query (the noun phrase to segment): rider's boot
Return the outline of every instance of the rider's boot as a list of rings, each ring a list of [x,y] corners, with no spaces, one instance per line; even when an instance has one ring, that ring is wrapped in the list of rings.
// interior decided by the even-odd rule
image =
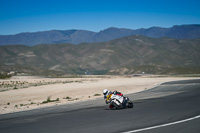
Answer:
[[[122,102],[123,108],[126,108],[127,106],[127,102],[128,104],[129,98],[127,97],[125,97],[123,103]]]

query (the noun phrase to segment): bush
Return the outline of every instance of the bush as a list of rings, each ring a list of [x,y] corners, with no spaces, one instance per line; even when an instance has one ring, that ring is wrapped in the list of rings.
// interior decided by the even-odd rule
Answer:
[[[59,98],[58,98],[55,100],[51,100],[51,96],[49,96],[46,101],[43,101],[42,104],[49,103],[50,102],[54,102],[59,101]]]
[[[51,96],[48,96],[47,101],[47,102],[51,102]]]
[[[59,101],[59,98],[58,98],[54,101]]]
[[[67,96],[67,97],[63,99],[71,99],[71,97]]]
[[[0,79],[4,79],[9,78],[12,76],[10,75],[4,74],[0,74]]]
[[[18,89],[15,84],[15,87],[12,89],[17,90]]]
[[[96,94],[93,96],[101,96],[101,94]]]

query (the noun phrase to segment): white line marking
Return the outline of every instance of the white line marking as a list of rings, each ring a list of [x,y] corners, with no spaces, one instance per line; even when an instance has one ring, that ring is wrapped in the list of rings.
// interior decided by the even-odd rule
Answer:
[[[173,125],[185,122],[200,118],[200,115],[197,116],[183,120],[178,121],[174,122],[161,125],[150,127],[139,129],[131,131],[123,132],[126,133],[133,133],[143,131],[149,130],[162,127]]]

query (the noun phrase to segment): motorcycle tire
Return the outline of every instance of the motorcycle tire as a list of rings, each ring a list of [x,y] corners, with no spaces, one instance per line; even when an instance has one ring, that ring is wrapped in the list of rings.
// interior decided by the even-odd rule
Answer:
[[[133,103],[130,101],[128,101],[128,106],[127,107],[129,108],[133,108]]]

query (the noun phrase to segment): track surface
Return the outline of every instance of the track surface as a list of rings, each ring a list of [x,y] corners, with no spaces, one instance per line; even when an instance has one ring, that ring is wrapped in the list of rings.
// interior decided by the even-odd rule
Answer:
[[[130,109],[113,110],[109,110],[107,106],[102,99],[98,99],[93,101],[82,102],[74,104],[62,105],[53,107],[15,113],[4,115],[0,115],[0,132],[3,133],[78,133],[76,132],[86,133],[93,132],[91,133],[123,132],[155,126],[186,119],[189,118],[200,115],[200,80],[187,80],[183,81],[178,81],[165,83],[155,88],[138,93],[128,95],[130,99],[134,102],[134,108]],[[195,133],[200,132],[200,118],[191,121],[185,122],[179,124],[143,131],[139,133],[166,133],[170,132],[183,133]]]

